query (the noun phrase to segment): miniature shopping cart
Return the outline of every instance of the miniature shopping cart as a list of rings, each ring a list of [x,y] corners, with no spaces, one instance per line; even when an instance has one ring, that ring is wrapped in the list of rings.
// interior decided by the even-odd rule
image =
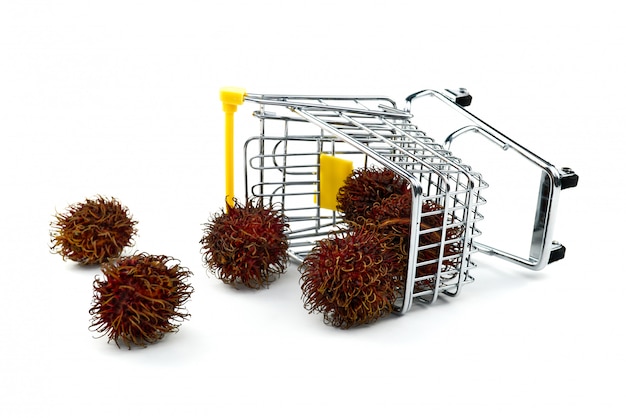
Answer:
[[[442,294],[456,296],[463,286],[474,281],[470,271],[476,266],[471,256],[478,251],[500,257],[531,269],[538,270],[564,257],[565,247],[552,240],[556,205],[561,190],[576,186],[578,177],[572,170],[556,168],[465,110],[472,100],[465,89],[440,91],[426,90],[410,95],[403,110],[387,97],[361,96],[322,96],[253,94],[237,88],[225,88],[220,93],[226,117],[226,194],[231,203],[235,194],[234,115],[239,105],[249,101],[257,106],[252,114],[259,122],[259,134],[251,137],[243,144],[243,167],[246,198],[261,198],[284,214],[290,226],[288,236],[290,257],[301,262],[320,239],[339,228],[343,222],[342,214],[337,208],[337,192],[356,167],[376,167],[392,170],[408,182],[411,194],[411,234],[408,252],[408,264],[404,294],[397,302],[397,313],[407,313],[414,301],[432,303]],[[520,256],[476,241],[482,233],[478,228],[485,199],[482,192],[489,186],[481,175],[450,151],[450,144],[469,134],[480,136],[540,170],[540,184],[532,229],[530,254]],[[436,141],[412,122],[411,106],[427,97],[461,115],[464,122],[448,134],[442,142]],[[422,210],[425,201],[434,203],[445,221],[439,226],[441,241],[424,243],[420,236],[433,232],[419,227],[423,217],[433,215]],[[444,248],[453,244],[460,248],[453,268],[449,268]],[[419,261],[418,252],[434,248],[439,256],[431,260]],[[463,231],[451,237],[446,231],[453,229]],[[427,281],[433,286],[419,286]]]

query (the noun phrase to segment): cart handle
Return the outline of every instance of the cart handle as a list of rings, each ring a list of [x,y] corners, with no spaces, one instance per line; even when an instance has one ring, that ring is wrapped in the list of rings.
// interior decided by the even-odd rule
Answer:
[[[530,252],[528,257],[520,257],[495,248],[490,246],[474,242],[477,249],[484,253],[497,256],[533,270],[540,270],[550,263],[564,258],[565,252],[565,247],[556,241],[552,241],[552,235],[554,228],[554,219],[560,191],[569,188],[575,187],[578,183],[578,175],[570,168],[559,169],[495,129],[468,111],[464,107],[443,94],[433,90],[423,90],[407,97],[406,111],[410,111],[411,103],[414,99],[428,96],[432,96],[453,107],[473,123],[456,131],[449,135],[445,142],[449,150],[452,141],[463,133],[474,131],[498,145],[504,150],[512,149],[542,170],[541,180],[540,184],[533,228]],[[464,94],[468,91],[463,89]]]
[[[234,115],[238,106],[243,103],[246,93],[245,89],[237,87],[223,87],[220,91],[220,99],[223,105],[223,110],[225,114],[225,182],[226,200],[227,206],[226,210],[234,206]]]

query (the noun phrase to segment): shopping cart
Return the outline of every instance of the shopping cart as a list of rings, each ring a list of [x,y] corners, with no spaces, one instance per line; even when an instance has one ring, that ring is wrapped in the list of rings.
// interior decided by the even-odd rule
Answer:
[[[410,95],[403,110],[391,98],[370,96],[327,96],[252,94],[238,88],[223,88],[220,94],[226,118],[226,196],[231,203],[235,195],[234,166],[234,115],[239,105],[248,102],[258,105],[253,114],[260,123],[259,134],[248,139],[243,145],[245,198],[260,198],[284,214],[290,226],[288,236],[290,257],[301,263],[319,240],[341,227],[344,218],[337,208],[337,192],[355,168],[376,167],[391,170],[409,183],[411,196],[411,232],[403,295],[396,303],[397,313],[406,313],[415,301],[432,304],[441,294],[457,296],[464,285],[474,281],[470,271],[476,267],[471,255],[479,251],[500,257],[536,271],[565,256],[565,247],[552,241],[555,212],[560,190],[576,186],[578,177],[572,170],[556,168],[468,112],[465,108],[472,100],[465,89],[440,91],[426,90]],[[506,150],[511,150],[540,169],[542,174],[533,228],[530,254],[519,256],[476,241],[481,233],[477,225],[483,218],[480,211],[485,202],[483,192],[488,186],[482,176],[450,151],[450,145],[468,133],[478,134]],[[443,143],[436,142],[412,122],[411,105],[426,97],[434,98],[460,113],[468,123],[449,134]],[[436,228],[420,228],[423,219],[434,214],[423,211],[425,203],[431,203],[443,220]],[[421,239],[434,230],[439,231],[440,242]],[[437,255],[431,259],[419,259],[420,252],[434,249]],[[451,245],[458,249],[453,256],[445,253],[444,248]],[[445,232],[461,231],[452,235]]]

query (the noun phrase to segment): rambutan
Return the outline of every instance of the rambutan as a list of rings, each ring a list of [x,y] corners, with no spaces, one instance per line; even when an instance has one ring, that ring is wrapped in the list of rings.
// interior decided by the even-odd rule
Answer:
[[[397,261],[393,264],[400,270],[394,272],[394,275],[400,277],[406,277],[408,265],[408,255],[410,243],[411,226],[410,222],[412,201],[411,196],[408,192],[400,194],[394,194],[379,201],[373,203],[369,211],[370,218],[364,221],[376,225],[377,231],[385,237],[384,242],[384,249],[390,252],[390,257],[394,257]]]
[[[391,252],[389,256],[396,259],[394,263],[399,269],[393,275],[406,277],[408,265],[408,256],[411,234],[411,219],[412,199],[407,181],[391,170],[384,168],[365,167],[355,170],[338,193],[338,208],[345,211],[344,218],[351,224],[375,224],[377,231],[387,237],[383,241],[385,250]],[[431,289],[435,281],[433,277],[439,269],[438,260],[442,255],[441,272],[451,271],[459,264],[463,246],[461,240],[464,230],[462,226],[447,226],[444,240],[443,226],[452,221],[444,216],[443,206],[430,199],[423,199],[418,244],[417,264],[418,262],[417,277],[428,277],[416,282],[416,291]],[[442,241],[448,241],[441,254]]]
[[[301,283],[305,308],[311,313],[318,312],[323,314],[325,322],[333,326],[345,329],[355,326],[371,323],[391,313],[394,308],[394,303],[399,295],[397,283],[393,276],[393,271],[397,270],[394,259],[389,257],[389,252],[383,250],[383,236],[369,225],[353,225],[352,227],[333,232],[329,237],[318,241],[312,250],[305,258],[299,269],[302,274]]]
[[[409,185],[407,181],[398,174],[387,168],[366,167],[355,169],[350,177],[345,180],[345,184],[339,189],[337,196],[337,207],[339,211],[343,212],[345,221],[354,221],[361,217],[368,219],[373,219],[371,212],[373,205],[395,195],[405,195],[409,193]],[[409,211],[410,209],[410,195],[409,197]]]
[[[249,199],[243,205],[236,201],[220,213],[215,214],[205,226],[203,236],[201,240],[203,259],[205,264],[218,278],[227,284],[256,288],[266,287],[275,279],[276,275],[284,272],[288,263],[288,242],[286,233],[288,225],[283,214],[265,205],[261,199]]]
[[[67,259],[83,264],[100,264],[120,255],[125,247],[129,246],[136,232],[136,222],[131,217],[127,208],[114,198],[107,198],[99,196],[94,199],[88,199],[84,202],[74,204],[68,207],[65,213],[57,213],[54,220],[51,224],[51,250]]]
[[[440,242],[445,241],[450,242],[444,245],[442,265],[445,272],[458,264],[460,255],[463,249],[463,243],[459,240],[463,235],[465,229],[461,226],[448,226],[444,238],[443,233],[443,227],[448,221],[444,215],[442,206],[430,200],[425,200],[422,206],[422,214],[420,228],[421,231],[419,239],[419,246],[423,247],[431,245],[436,245],[428,249],[424,249],[419,252],[418,263],[431,260],[435,260],[439,257],[440,249]],[[434,274],[437,268],[436,262],[422,267],[421,275]]]
[[[141,253],[134,255],[122,257],[102,265],[103,278],[96,277],[93,284],[94,290],[93,304],[89,312],[92,316],[92,329],[105,335],[119,347],[121,342],[130,348],[134,346],[145,346],[159,340],[166,334],[178,330],[179,325],[190,315],[182,308],[193,292],[192,286],[186,282],[191,273],[188,269],[180,266],[177,261],[167,256]]]

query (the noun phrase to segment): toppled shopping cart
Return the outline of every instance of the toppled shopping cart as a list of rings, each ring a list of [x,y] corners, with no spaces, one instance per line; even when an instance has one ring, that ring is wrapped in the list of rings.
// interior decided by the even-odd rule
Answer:
[[[558,169],[465,110],[472,100],[465,89],[440,91],[426,90],[410,95],[403,110],[387,97],[361,96],[324,96],[253,94],[237,88],[226,88],[220,91],[226,117],[226,196],[231,202],[235,194],[234,169],[234,114],[240,104],[251,102],[258,106],[253,113],[260,123],[259,134],[248,139],[243,145],[243,165],[246,199],[258,198],[280,211],[289,222],[289,256],[302,263],[320,241],[341,230],[346,221],[336,198],[347,178],[363,169],[383,170],[393,173],[405,183],[410,202],[409,211],[410,233],[406,245],[406,272],[402,276],[402,294],[395,300],[394,309],[397,313],[407,313],[414,301],[432,303],[442,294],[453,296],[474,279],[470,273],[475,266],[471,256],[478,251],[497,256],[536,271],[565,256],[565,247],[553,240],[555,211],[561,190],[576,186],[579,177],[570,169]],[[537,195],[528,254],[518,255],[477,241],[487,183],[480,174],[451,152],[449,148],[458,138],[469,134],[478,135],[535,167],[540,173],[540,186]],[[412,122],[411,107],[418,101],[428,97],[442,103],[462,116],[464,123],[438,143]],[[425,220],[435,214],[443,221],[433,226]],[[426,259],[418,255],[427,252],[435,255]],[[452,255],[447,251],[452,245],[455,249]]]

